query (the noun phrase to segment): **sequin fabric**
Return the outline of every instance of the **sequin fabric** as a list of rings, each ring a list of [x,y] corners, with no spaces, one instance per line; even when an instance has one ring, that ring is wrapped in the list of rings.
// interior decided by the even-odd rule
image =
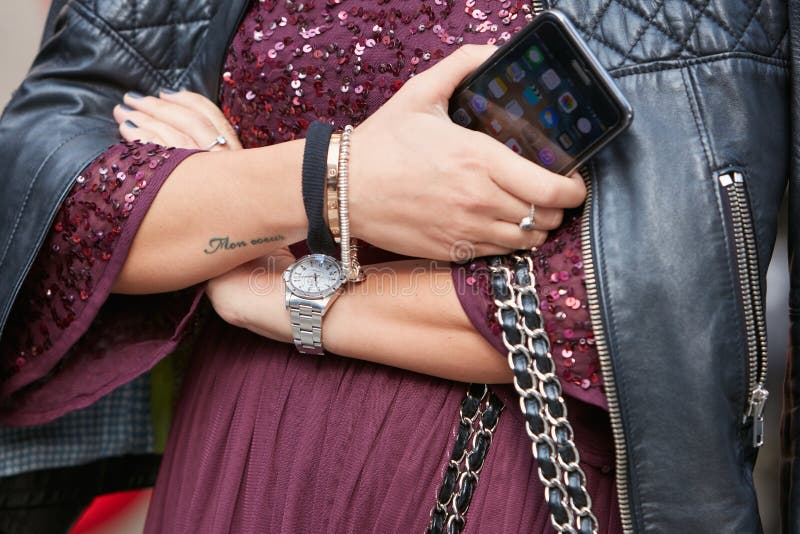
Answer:
[[[419,2],[391,0],[366,1],[344,0],[310,1],[290,0],[266,0],[254,2],[235,36],[224,68],[220,105],[246,147],[257,147],[302,137],[309,123],[317,119],[329,120],[339,127],[360,123],[401,88],[410,77],[428,68],[462,44],[498,44],[507,40],[531,19],[529,3],[518,0],[436,0]],[[598,361],[586,301],[580,243],[580,218],[573,216],[536,252],[535,259],[543,313],[561,379],[584,390],[601,386]],[[467,280],[482,288],[481,296],[463,304],[483,307],[493,335],[498,339],[501,331],[495,321],[488,280],[479,262]]]
[[[409,78],[429,67],[464,43],[502,43],[518,31],[530,17],[530,6],[521,0],[438,0],[416,2],[395,0],[328,0],[324,2],[289,0],[254,1],[234,37],[225,63],[219,104],[246,147],[263,146],[304,136],[308,123],[320,117],[341,126],[350,123],[357,125],[402,87]],[[3,380],[15,375],[49,349],[82,313],[104,272],[127,219],[143,192],[153,185],[151,177],[171,156],[173,151],[151,144],[119,143],[98,158],[80,176],[55,219],[52,230],[21,291],[6,329],[15,336],[4,336],[1,347]],[[578,224],[574,219],[554,233],[536,255],[542,294],[542,306],[562,378],[586,389],[600,384],[583,287]],[[490,299],[472,304],[487,306],[486,321],[493,321]],[[25,380],[12,380],[15,389],[25,385]],[[104,335],[119,338],[117,332]]]
[[[567,392],[593,403],[603,403],[595,396],[588,398],[578,392],[601,387],[602,383],[597,353],[585,294],[584,273],[580,245],[581,216],[574,214],[565,218],[565,222],[560,229],[552,233],[547,242],[533,253],[536,289],[540,299],[540,310],[551,345],[551,352],[557,367],[557,372]],[[479,317],[486,325],[475,325],[487,336],[492,336],[494,345],[501,351],[505,351],[501,339],[501,328],[496,319],[497,308],[493,300],[490,279],[490,272],[485,261],[479,260],[460,267],[454,274],[455,283],[465,294],[461,300],[473,322]],[[479,316],[470,312],[467,306],[474,306],[483,310],[483,314]]]
[[[9,332],[16,332],[18,349],[15,358],[3,358],[3,370],[4,378],[24,367],[32,359],[53,346],[53,337],[70,325],[81,312],[84,304],[93,293],[95,280],[104,263],[109,261],[124,221],[128,216],[141,192],[147,188],[148,173],[170,157],[170,152],[154,145],[147,146],[135,143],[125,143],[112,147],[76,178],[76,182],[57,215],[43,250],[26,279],[21,294],[28,300],[18,301],[7,327]]]
[[[429,1],[365,0],[265,0],[255,1],[235,37],[225,64],[220,101],[223,111],[237,131],[245,147],[254,147],[302,137],[310,121],[320,118],[333,121],[337,126],[357,125],[401,88],[410,77],[425,70],[463,43],[501,43],[524,26],[530,16],[530,4],[521,0],[433,0]]]

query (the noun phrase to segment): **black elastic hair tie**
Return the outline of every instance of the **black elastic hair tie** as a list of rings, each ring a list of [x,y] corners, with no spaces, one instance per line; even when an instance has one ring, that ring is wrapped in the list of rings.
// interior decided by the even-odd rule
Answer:
[[[302,169],[302,191],[305,210],[308,221],[308,229],[307,244],[311,253],[322,253],[333,256],[336,252],[337,247],[332,234],[324,219],[324,202],[327,155],[333,126],[327,122],[315,121],[309,125],[306,136]]]

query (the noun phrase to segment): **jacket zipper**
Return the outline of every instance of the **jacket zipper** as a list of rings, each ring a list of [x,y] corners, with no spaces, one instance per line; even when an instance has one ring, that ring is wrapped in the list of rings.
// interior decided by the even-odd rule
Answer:
[[[755,449],[764,444],[764,410],[769,394],[766,388],[767,360],[768,355],[767,348],[766,323],[762,296],[758,255],[750,203],[743,174],[737,170],[729,170],[718,175],[718,180],[722,190],[725,210],[731,226],[732,242],[735,253],[742,308],[744,317],[748,359],[748,391],[744,410],[743,425],[752,420],[752,444]]]
[[[621,522],[624,534],[633,533],[633,525],[628,486],[627,455],[626,439],[624,434],[614,376],[600,312],[598,290],[591,243],[591,223],[593,204],[593,186],[587,167],[582,167],[579,171],[585,182],[587,191],[581,225],[581,245],[588,305],[595,342],[595,347],[598,353],[611,424],[615,450],[615,474]]]
[[[595,346],[599,357],[612,430],[615,452],[615,478],[621,522],[624,534],[633,534],[633,525],[629,494],[627,464],[627,449],[619,407],[616,386],[599,310],[599,301],[592,253],[590,220],[592,211],[593,192],[591,178],[587,167],[583,166],[578,170],[586,185],[586,196],[581,225],[581,238],[582,258],[590,316],[595,342]],[[549,8],[549,0],[531,0],[530,4],[533,18]]]
[[[605,337],[602,327],[595,273],[592,253],[590,224],[593,196],[591,178],[585,165],[578,170],[586,185],[586,196],[581,225],[581,245],[588,305],[595,341],[595,347],[598,352],[612,429],[615,452],[615,478],[621,522],[624,534],[633,533],[633,525],[628,488],[627,457],[627,449],[622,424],[616,387]],[[531,0],[532,13],[534,17],[549,8],[549,0]]]

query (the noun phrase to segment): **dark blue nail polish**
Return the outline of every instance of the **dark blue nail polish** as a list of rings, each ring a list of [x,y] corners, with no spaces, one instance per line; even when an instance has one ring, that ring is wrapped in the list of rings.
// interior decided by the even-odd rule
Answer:
[[[120,108],[125,111],[133,111],[133,108],[123,103],[121,105],[120,103]]]
[[[135,98],[142,98],[145,96],[140,93],[133,91],[131,91],[127,93],[130,97]]]
[[[161,91],[162,92],[166,94],[174,94],[179,92],[168,88],[162,88]]]
[[[125,120],[124,123],[127,126],[131,128],[138,128],[138,126],[130,120]]]

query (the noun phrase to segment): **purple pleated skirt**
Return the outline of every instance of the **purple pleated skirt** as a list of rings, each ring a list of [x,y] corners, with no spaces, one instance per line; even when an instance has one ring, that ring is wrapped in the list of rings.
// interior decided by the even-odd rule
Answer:
[[[466,385],[333,355],[319,358],[300,355],[292,346],[267,340],[226,324],[214,316],[201,334],[186,380],[145,529],[146,533],[424,533],[453,447]],[[491,386],[506,405],[496,429],[466,517],[465,533],[551,533],[549,515],[514,391],[510,386]],[[570,401],[570,414],[601,533],[621,532],[613,476],[613,450],[606,411],[577,401]]]

